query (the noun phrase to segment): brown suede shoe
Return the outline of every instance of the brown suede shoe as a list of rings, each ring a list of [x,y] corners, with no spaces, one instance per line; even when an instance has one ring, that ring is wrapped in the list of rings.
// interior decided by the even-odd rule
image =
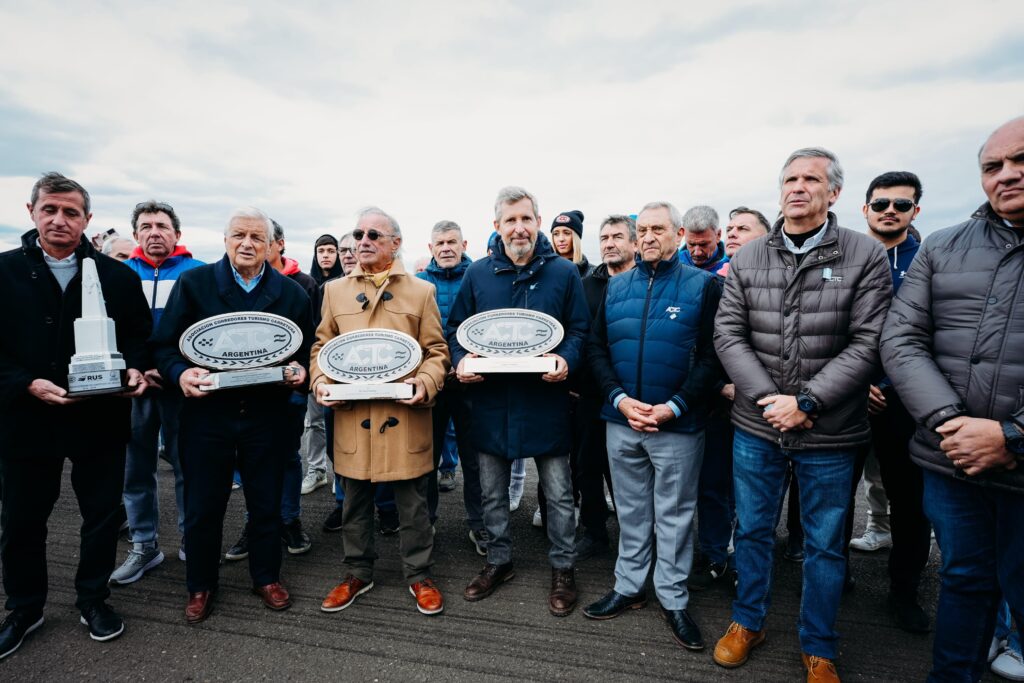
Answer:
[[[277,611],[283,610],[289,608],[291,604],[290,596],[286,588],[279,582],[275,582],[264,586],[253,587],[252,592],[259,597],[267,608]]]
[[[802,653],[802,658],[804,665],[807,669],[807,683],[840,683],[836,668],[832,660]]]
[[[564,617],[571,613],[576,606],[578,597],[576,585],[574,568],[562,569],[552,568],[551,590],[548,597],[549,611],[553,616]]]
[[[735,622],[732,622],[724,635],[717,643],[713,657],[714,661],[721,666],[728,668],[738,667],[746,662],[752,650],[764,642],[765,638],[765,630],[755,631],[747,629]]]
[[[515,575],[512,562],[502,565],[495,565],[488,563],[464,590],[464,598],[468,601],[477,601],[485,598],[492,594],[498,585],[512,579]]]
[[[190,624],[195,624],[204,621],[210,614],[212,610],[212,591],[201,591],[199,592],[189,593],[189,598],[185,610],[186,621]]]

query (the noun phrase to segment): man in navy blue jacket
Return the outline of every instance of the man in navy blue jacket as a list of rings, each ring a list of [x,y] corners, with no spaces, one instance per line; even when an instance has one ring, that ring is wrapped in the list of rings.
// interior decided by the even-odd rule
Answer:
[[[590,366],[606,400],[601,413],[607,424],[608,452],[620,526],[619,555],[615,566],[615,588],[583,611],[591,619],[611,619],[627,609],[639,609],[646,604],[645,586],[656,541],[655,592],[676,642],[691,650],[705,647],[699,628],[687,613],[688,595],[686,583],[692,564],[693,519],[710,400],[721,372],[713,346],[714,319],[721,293],[720,281],[709,273],[682,265],[677,251],[683,225],[678,210],[666,201],[647,204],[636,218],[641,261],[632,271],[610,281],[586,348]]]
[[[508,490],[513,459],[534,458],[547,499],[552,582],[548,600],[549,611],[555,616],[566,616],[574,609],[577,599],[575,580],[575,526],[569,458],[571,446],[568,375],[570,369],[578,369],[590,321],[584,293],[575,264],[556,255],[548,239],[538,231],[541,220],[535,198],[523,188],[507,187],[500,191],[495,204],[494,226],[499,238],[493,241],[493,253],[469,266],[447,322],[447,335],[458,380],[464,384],[472,415],[470,437],[479,457],[485,526],[489,535],[486,566],[467,587],[463,596],[472,602],[488,597],[498,585],[514,577]],[[486,377],[465,371],[463,360],[469,354],[458,342],[456,332],[460,324],[473,314],[501,308],[522,308],[542,312],[557,318],[564,327],[565,337],[551,355],[556,359],[555,371],[539,376],[532,374],[497,374]]]
[[[428,508],[432,520],[437,517],[438,497],[438,473],[450,420],[454,420],[459,459],[462,465],[464,502],[470,538],[479,555],[486,555],[487,533],[484,527],[478,460],[469,435],[469,415],[461,395],[459,383],[454,381],[454,369],[442,392],[438,394],[432,410],[434,443],[433,447],[434,471],[428,483]],[[431,231],[431,260],[423,272],[417,273],[417,277],[433,284],[443,327],[447,324],[448,317],[471,260],[465,253],[467,243],[458,224],[447,219],[435,224]],[[450,474],[454,478],[454,468]]]

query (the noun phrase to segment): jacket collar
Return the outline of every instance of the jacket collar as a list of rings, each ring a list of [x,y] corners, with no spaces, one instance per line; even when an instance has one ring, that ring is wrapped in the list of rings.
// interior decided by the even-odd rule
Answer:
[[[271,267],[265,265],[259,291],[256,301],[249,307],[246,302],[241,289],[235,282],[231,264],[226,253],[223,258],[214,265],[214,273],[219,295],[237,310],[250,310],[263,311],[280,297],[284,276]]]
[[[39,238],[39,233],[37,229],[31,229],[23,234],[21,239],[23,252],[37,260],[42,261],[43,257],[43,251],[37,242]],[[76,260],[80,263],[82,258],[87,257],[91,257],[95,258],[98,254],[90,242],[83,236],[74,253]]]
[[[538,269],[551,259],[558,258],[547,236],[542,232],[538,231],[537,238],[533,254],[529,262],[523,267],[532,270]],[[516,270],[516,267],[506,253],[503,241],[499,238],[493,241],[492,253],[491,257],[495,273],[503,271]]]
[[[709,272],[715,272],[722,264],[723,260],[728,261],[725,257],[725,246],[723,241],[719,241],[716,250],[705,264],[701,266],[697,266],[693,263],[691,254],[684,244],[678,251],[682,264],[696,267]]]
[[[985,221],[990,225],[998,229],[1014,231],[1016,233],[1020,233],[1023,229],[1010,227],[994,210],[988,201],[982,205],[972,214],[971,218]]]
[[[164,267],[173,264],[175,260],[181,257],[192,257],[191,253],[183,244],[178,244],[169,256],[162,262],[160,267]],[[141,260],[153,268],[159,267],[143,252],[141,246],[136,246],[129,258]]]
[[[636,270],[648,278],[652,277],[656,278],[667,277],[669,274],[682,267],[678,250],[667,259],[658,262],[656,269],[652,269],[652,265],[642,259],[637,262]]]
[[[432,258],[426,269],[427,272],[438,279],[449,279],[462,276],[472,261],[464,252],[459,262],[451,268],[443,268],[437,264],[436,259]]]
[[[815,249],[819,249],[825,246],[838,242],[838,228],[837,219],[834,213],[829,211],[827,215],[826,226],[821,240]],[[772,248],[788,252],[783,234],[784,218],[780,218],[773,227],[767,238],[767,245]]]

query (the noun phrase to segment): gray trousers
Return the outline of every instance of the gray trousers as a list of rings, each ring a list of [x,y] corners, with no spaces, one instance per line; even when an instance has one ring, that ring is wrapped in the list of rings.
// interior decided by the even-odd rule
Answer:
[[[326,446],[326,436],[324,410],[316,401],[312,393],[307,398],[307,407],[300,451],[305,462],[304,474],[316,470],[324,472],[334,468],[329,467]]]
[[[620,529],[619,552],[615,567],[615,591],[625,596],[635,596],[643,591],[652,561],[652,548],[656,542],[657,556],[653,580],[656,596],[666,610],[686,609],[688,601],[687,581],[693,560],[693,520],[704,448],[704,432],[681,434],[666,432],[638,432],[627,426],[609,422],[607,426],[607,447]]]
[[[430,577],[432,566],[433,534],[427,510],[427,482],[429,474],[414,479],[390,482],[394,492],[399,520],[399,545],[405,579],[410,585]],[[341,477],[345,498],[343,506],[343,547],[345,558],[343,565],[343,575],[350,573],[357,578],[367,582],[372,580],[374,562],[378,557],[375,550],[374,507],[374,484],[367,480],[359,480]]]

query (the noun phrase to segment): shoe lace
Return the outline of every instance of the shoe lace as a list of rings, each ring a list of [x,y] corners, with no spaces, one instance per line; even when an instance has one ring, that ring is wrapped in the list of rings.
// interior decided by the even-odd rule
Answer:
[[[556,570],[554,578],[554,582],[556,586],[568,586],[573,582],[574,578],[573,570]]]
[[[829,659],[816,656],[810,655],[808,660],[809,664],[810,675],[814,678],[818,678],[817,671],[818,667],[824,667],[832,676],[836,675],[836,671],[834,663]]]
[[[426,591],[431,592],[440,592],[431,578],[426,578],[421,581],[414,584],[414,591],[418,594]]]

